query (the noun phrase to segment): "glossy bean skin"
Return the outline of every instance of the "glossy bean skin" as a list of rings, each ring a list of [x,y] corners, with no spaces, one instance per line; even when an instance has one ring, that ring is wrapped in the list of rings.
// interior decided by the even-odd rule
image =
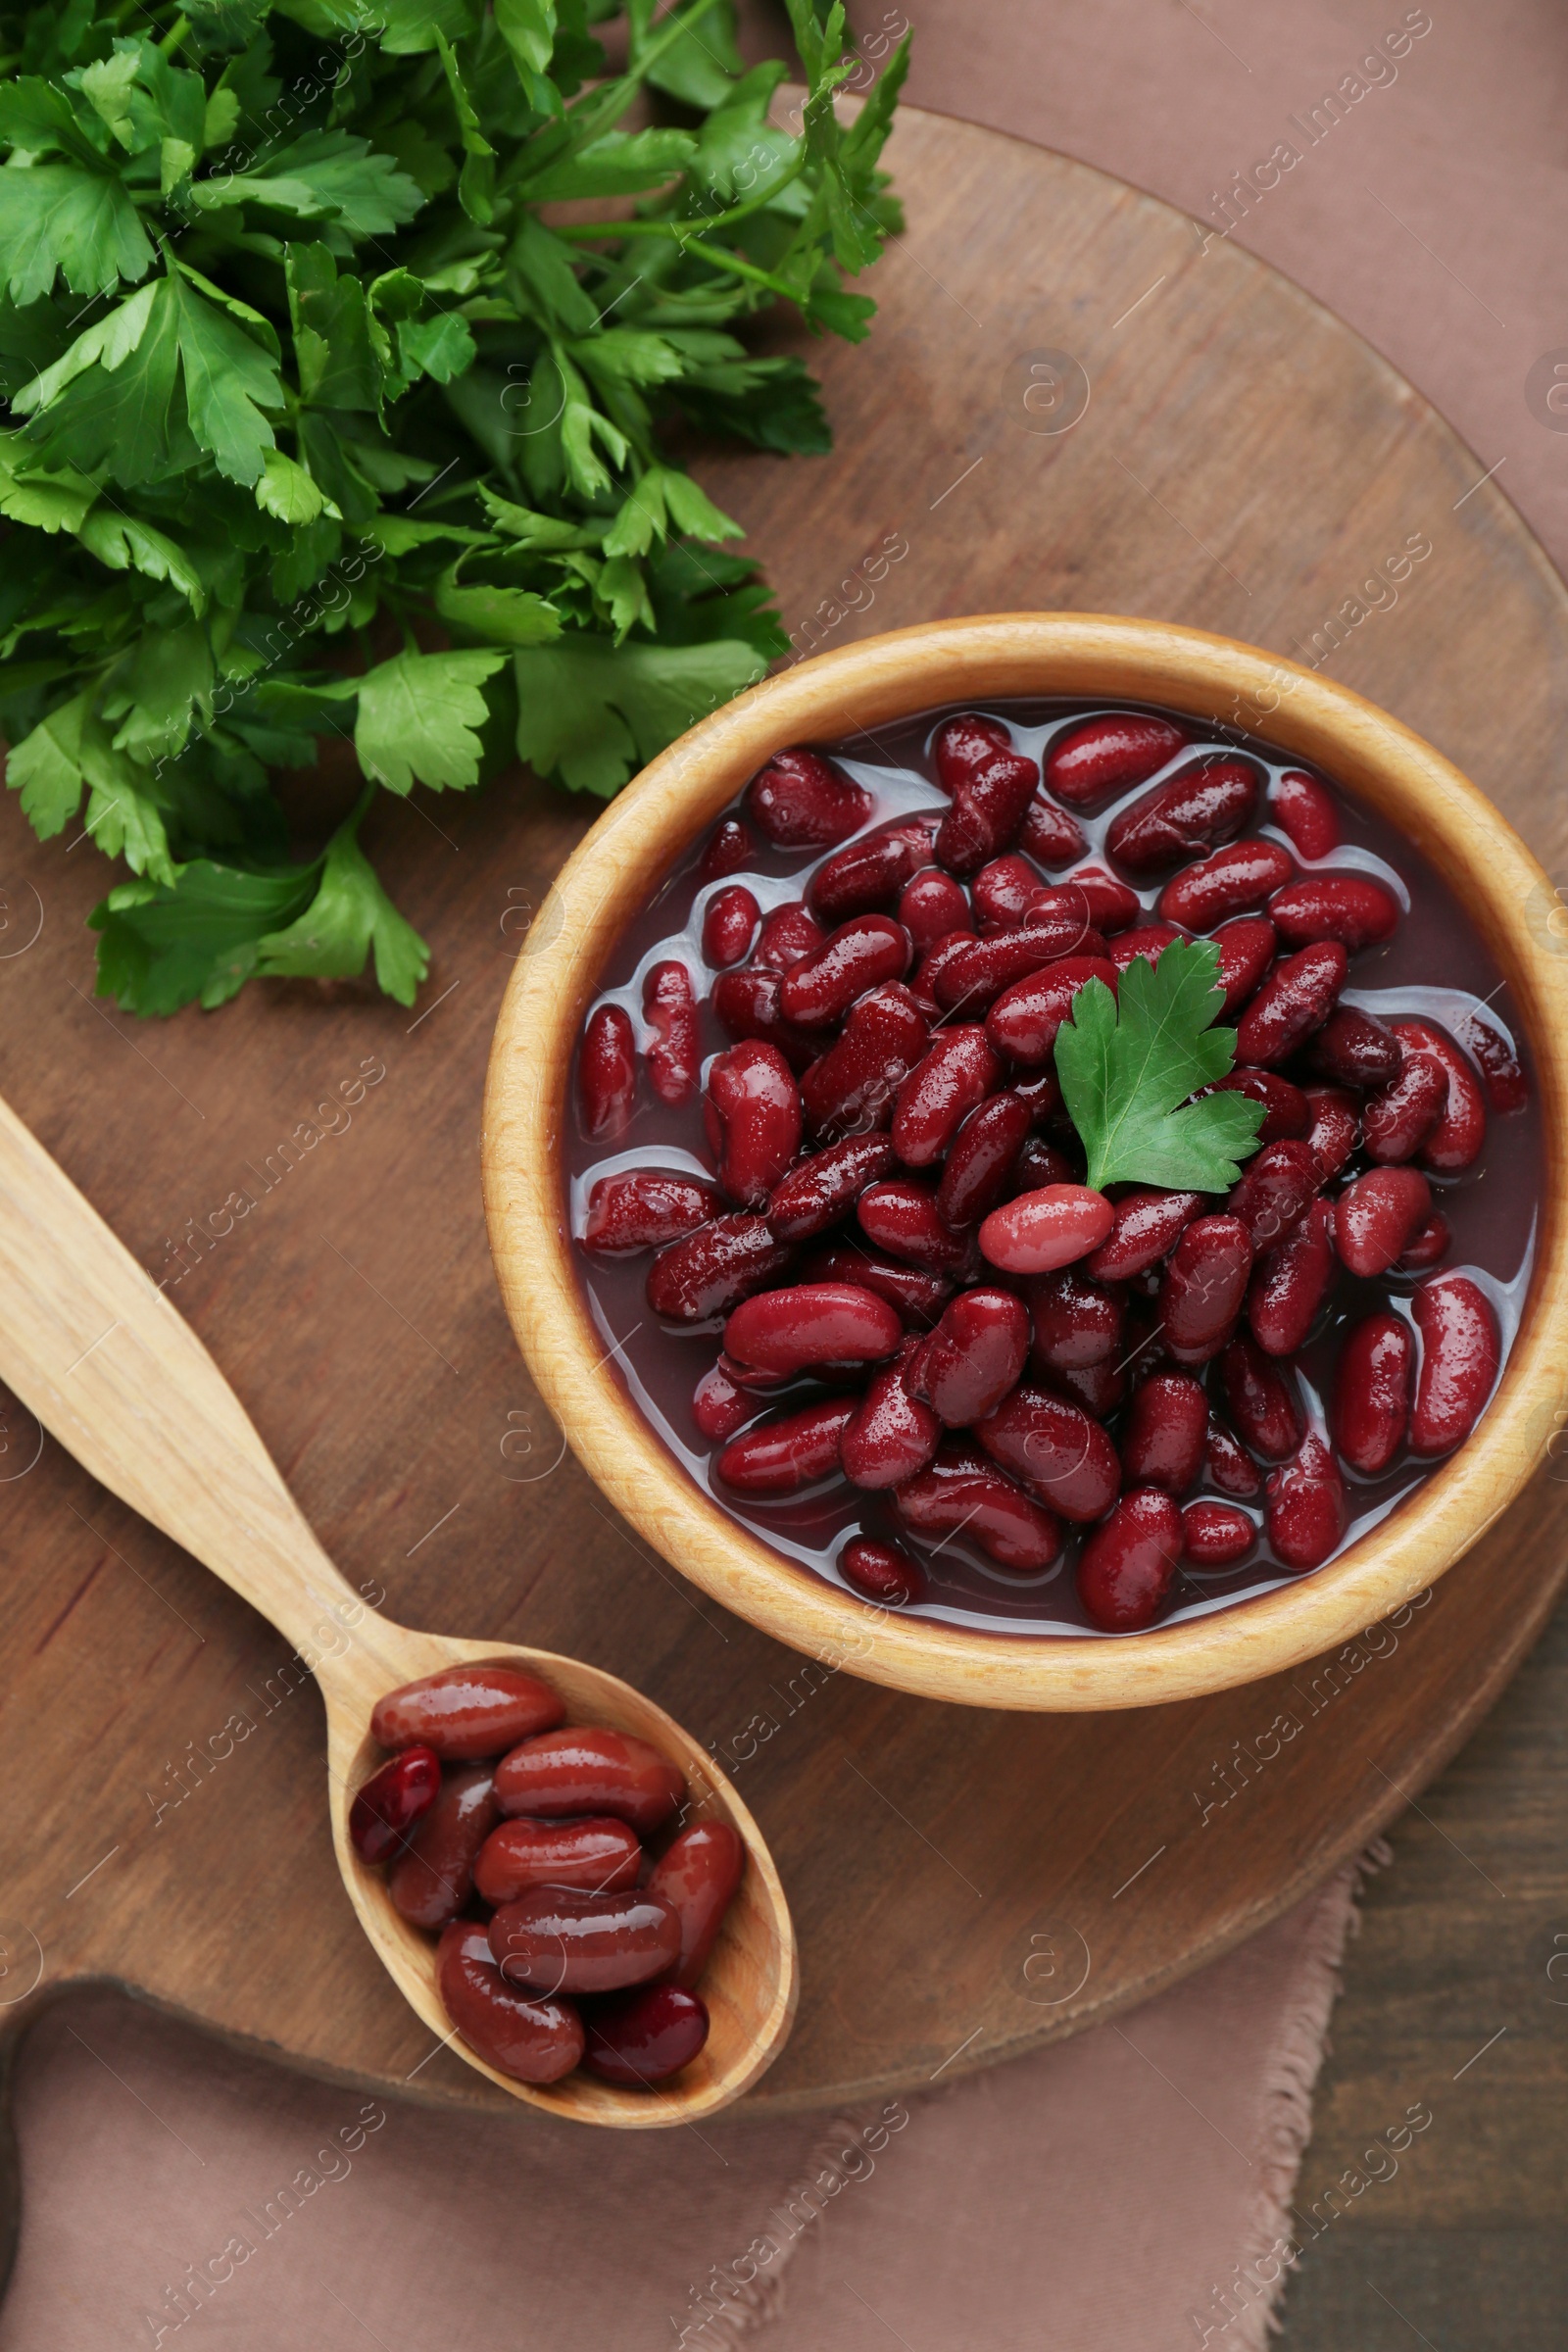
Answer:
[[[1397,1076],[1404,1057],[1403,1049],[1392,1030],[1360,1007],[1339,1004],[1313,1039],[1309,1056],[1313,1069],[1337,1084],[1360,1090],[1382,1087]]]
[[[1234,1566],[1247,1556],[1255,1543],[1256,1529],[1249,1515],[1233,1505],[1201,1499],[1186,1505],[1182,1512],[1184,1554],[1189,1563],[1200,1568],[1213,1569]]]
[[[1325,1181],[1338,1174],[1355,1151],[1360,1137],[1359,1107],[1354,1097],[1344,1089],[1323,1085],[1302,1090],[1310,1117],[1305,1137],[1316,1156]]]
[[[1248,1334],[1239,1334],[1228,1344],[1219,1356],[1219,1371],[1228,1412],[1250,1451],[1267,1461],[1281,1461],[1296,1453],[1304,1433],[1304,1419],[1295,1390],[1277,1358],[1267,1355]]]
[[[769,1228],[779,1240],[792,1243],[807,1239],[838,1223],[864,1188],[887,1174],[895,1159],[892,1142],[881,1134],[848,1139],[799,1160],[778,1182],[765,1208]]]
[[[837,773],[815,753],[794,749],[779,752],[749,783],[744,798],[748,817],[766,841],[783,848],[833,848],[863,825],[874,811],[871,794]]]
[[[1079,1596],[1092,1623],[1107,1632],[1133,1632],[1152,1622],[1165,1598],[1184,1549],[1183,1517],[1174,1498],[1158,1487],[1145,1486],[1123,1494],[1107,1520],[1091,1535],[1078,1564],[1077,1581]]]
[[[857,1219],[871,1241],[888,1253],[931,1273],[948,1273],[966,1268],[974,1252],[973,1236],[949,1229],[940,1219],[935,1187],[909,1179],[891,1179],[867,1188],[857,1203]]]
[[[1208,1417],[1207,1399],[1201,1384],[1190,1375],[1173,1370],[1149,1374],[1133,1391],[1128,1423],[1121,1441],[1122,1475],[1127,1487],[1154,1486],[1179,1498],[1196,1482],[1203,1466]]]
[[[699,1434],[710,1443],[723,1443],[738,1433],[752,1417],[757,1408],[755,1398],[731,1379],[719,1363],[715,1362],[703,1373],[693,1392],[692,1415]]]
[[[1017,837],[1017,847],[1038,863],[1047,867],[1066,866],[1084,855],[1087,845],[1082,829],[1075,818],[1043,791],[1037,791],[1026,809]]]
[[[924,1343],[910,1337],[893,1361],[875,1371],[863,1397],[845,1426],[840,1439],[840,1461],[845,1475],[858,1487],[874,1492],[899,1486],[924,1469],[934,1457],[943,1434],[941,1420],[931,1406],[911,1394],[907,1379]]]
[[[1046,1273],[1089,1255],[1107,1239],[1114,1221],[1114,1210],[1104,1195],[1087,1186],[1057,1183],[1021,1196],[989,1213],[978,1229],[982,1255],[1004,1271],[1018,1274]]]
[[[922,955],[951,933],[970,928],[970,906],[963,889],[954,876],[930,865],[915,873],[904,888],[897,906],[898,918],[909,935],[917,951]]]
[[[838,1243],[812,1255],[802,1265],[802,1278],[810,1281],[842,1279],[858,1282],[895,1305],[906,1324],[922,1329],[933,1325],[953,1288],[952,1279],[900,1260],[862,1242]]]
[[[748,1208],[763,1208],[799,1151],[804,1126],[801,1089],[783,1054],[771,1044],[750,1039],[717,1055],[710,1069],[703,1108],[707,1139],[716,1160],[719,1186],[731,1200]]]
[[[609,1728],[570,1726],[539,1735],[512,1748],[496,1767],[495,1797],[501,1814],[550,1818],[608,1815],[626,1822],[641,1836],[657,1829],[674,1812],[686,1789],[681,1772],[646,1740]]]
[[[937,1001],[949,1012],[961,1011],[976,1020],[1007,990],[1036,973],[1060,964],[1064,956],[1075,954],[1086,935],[1084,926],[1071,916],[1061,916],[1048,908],[1046,918],[1016,930],[988,933],[947,958],[934,970],[932,983]]]
[[[1332,939],[1353,953],[1393,938],[1401,913],[1397,902],[1386,888],[1365,874],[1305,875],[1286,885],[1268,901],[1268,913],[1283,941],[1294,949]]]
[[[1120,1353],[1126,1311],[1125,1296],[1090,1279],[1083,1261],[1032,1279],[1026,1288],[1033,1327],[1032,1358],[1038,1369],[1052,1373],[1084,1369]]]
[[[1026,858],[1013,853],[992,860],[975,874],[970,885],[973,913],[982,933],[1020,927],[1042,887],[1038,872]]]
[[[931,752],[940,787],[951,799],[984,768],[998,753],[1012,750],[1011,732],[1003,721],[992,715],[971,711],[957,714],[942,723],[932,739]]]
[[[1352,1469],[1372,1478],[1388,1470],[1403,1443],[1409,1420],[1416,1348],[1409,1326],[1392,1311],[1382,1310],[1365,1316],[1347,1333],[1337,1364],[1330,1421],[1337,1449]]]
[[[774,906],[763,919],[754,952],[754,964],[783,975],[823,947],[828,936],[805,903],[797,901]]]
[[[924,1168],[942,1158],[965,1117],[982,1102],[1000,1078],[1002,1065],[980,1026],[969,1024],[943,1029],[897,1093],[892,1128],[893,1147],[906,1165]]]
[[[951,1439],[943,1444],[931,1466],[891,1494],[891,1503],[902,1524],[914,1533],[940,1537],[964,1535],[998,1565],[1025,1575],[1039,1572],[1050,1566],[1061,1550],[1062,1533],[1059,1519],[985,1459],[972,1445]]]
[[[747,826],[737,818],[726,818],[714,827],[704,850],[698,868],[698,884],[707,884],[753,865],[756,854],[755,841]]]
[[[1019,1298],[1010,1292],[979,1286],[959,1294],[946,1308],[935,1330],[923,1344],[909,1377],[911,1394],[926,1402],[947,1428],[967,1428],[988,1415],[1015,1386],[1027,1360],[1031,1339],[1030,1317]]]
[[[1092,808],[1112,796],[1146,781],[1177,755],[1187,740],[1185,732],[1171,721],[1139,713],[1119,713],[1089,719],[1056,738],[1047,754],[1043,779],[1053,794],[1073,808]]]
[[[561,1724],[566,1711],[561,1697],[539,1678],[505,1663],[475,1663],[450,1667],[388,1691],[375,1703],[370,1722],[371,1737],[382,1746],[397,1749],[418,1744],[431,1748],[446,1763],[469,1762],[492,1756],[525,1739]]]
[[[1096,1420],[1104,1421],[1125,1403],[1131,1384],[1126,1365],[1113,1359],[1105,1359],[1098,1364],[1054,1369],[1043,1376],[1067,1400],[1078,1404]]]
[[[508,1985],[549,1995],[590,1994],[614,1990],[659,1977],[676,1962],[680,1948],[680,1923],[672,1904],[645,1888],[602,1892],[551,1886],[534,1888],[495,1911],[487,1936],[492,1956]]]
[[[636,1055],[635,1037],[629,1015],[619,1005],[606,1004],[596,1007],[586,1024],[579,1061],[578,1078],[579,1108],[584,1133],[593,1141],[615,1142],[626,1132],[636,1102]]]
[[[650,1306],[662,1320],[698,1324],[724,1312],[788,1266],[789,1248],[774,1237],[763,1217],[737,1215],[718,1218],[658,1253],[648,1273],[646,1293]]]
[[[652,1089],[662,1102],[676,1107],[692,1099],[698,1087],[701,1057],[697,1006],[690,974],[683,962],[671,959],[655,964],[646,975],[643,992],[643,1015],[655,1032],[646,1054]]]
[[[1180,1360],[1199,1362],[1219,1351],[1242,1310],[1254,1256],[1250,1236],[1242,1221],[1224,1214],[1201,1216],[1184,1228],[1168,1260],[1158,1302],[1168,1344],[1184,1352]]]
[[[581,1246],[594,1256],[612,1257],[662,1246],[684,1237],[718,1213],[721,1204],[714,1189],[690,1177],[659,1172],[635,1172],[597,1179],[591,1190]]]
[[[934,854],[938,862],[956,875],[969,876],[1010,845],[1020,828],[1041,779],[1036,760],[1012,748],[1010,738],[980,750],[980,738],[972,728],[964,735],[961,756],[944,756],[944,739],[965,722],[955,720],[939,731],[936,747],[938,774],[954,801],[937,833]]]
[[[1070,1014],[1079,989],[1096,979],[1115,992],[1121,975],[1107,956],[1066,956],[1007,988],[992,1006],[986,1018],[986,1033],[994,1048],[1008,1060],[1029,1067],[1041,1066],[1052,1057],[1059,1029]]]
[[[1337,807],[1332,793],[1317,779],[1302,771],[1287,771],[1276,780],[1269,797],[1269,812],[1278,826],[1288,835],[1299,857],[1314,861],[1326,858],[1341,845],[1342,833]]]
[[[423,1744],[405,1748],[377,1770],[360,1788],[352,1800],[349,1817],[349,1836],[360,1860],[371,1865],[385,1861],[404,1844],[410,1832],[436,1801],[441,1782],[441,1762],[434,1750]]]
[[[738,1494],[762,1498],[790,1495],[820,1481],[839,1467],[841,1435],[857,1409],[851,1401],[831,1401],[812,1405],[744,1433],[726,1445],[715,1465],[715,1475]]]
[[[1197,760],[1121,811],[1111,822],[1105,845],[1112,861],[1140,877],[1153,874],[1233,839],[1252,815],[1258,796],[1258,772],[1249,760],[1227,755],[1208,755]]]
[[[1153,921],[1140,924],[1118,935],[1107,949],[1108,957],[1119,975],[1124,974],[1133,961],[1142,958],[1156,966],[1165,948],[1187,938],[1188,934],[1169,922]]]
[[[1408,1244],[1396,1264],[1400,1272],[1424,1271],[1439,1263],[1448,1249],[1451,1239],[1451,1230],[1447,1219],[1441,1211],[1435,1211]]]
[[[1281,1357],[1293,1355],[1303,1346],[1336,1277],[1333,1204],[1318,1197],[1289,1236],[1260,1254],[1248,1291],[1247,1317],[1253,1338],[1266,1354]]]
[[[704,960],[712,969],[723,969],[740,963],[748,953],[760,920],[760,909],[753,892],[741,885],[733,885],[716,893],[705,908],[701,937]]]
[[[1514,1048],[1501,1031],[1473,1011],[1461,1011],[1454,1015],[1454,1036],[1459,1046],[1468,1053],[1480,1068],[1488,1105],[1495,1112],[1506,1113],[1523,1107],[1529,1099],[1530,1087]]]
[[[844,1545],[837,1564],[847,1586],[861,1597],[874,1604],[892,1607],[907,1606],[925,1596],[928,1582],[922,1569],[902,1545],[857,1536]]]
[[[1447,1072],[1435,1055],[1417,1049],[1404,1052],[1403,1064],[1396,1078],[1367,1099],[1362,1117],[1364,1148],[1368,1157],[1378,1164],[1396,1164],[1410,1159],[1433,1132],[1446,1107],[1449,1088]]]
[[[1266,1483],[1266,1529],[1269,1542],[1284,1565],[1302,1572],[1319,1566],[1332,1555],[1342,1540],[1348,1523],[1348,1507],[1343,1477],[1331,1452],[1316,1432],[1308,1432],[1295,1459],[1269,1472]]]
[[[895,820],[840,850],[817,869],[808,888],[812,910],[824,921],[836,925],[862,913],[891,908],[905,885],[930,861],[937,826],[934,819]]]
[[[745,1873],[746,1851],[744,1840],[729,1824],[717,1821],[700,1822],[679,1833],[655,1866],[647,1882],[649,1891],[666,1900],[676,1913],[680,1928],[680,1949],[671,1980],[689,1991],[700,1980],[728,1908]]]
[[[1137,895],[1123,882],[1101,867],[1089,866],[1080,869],[1071,876],[1072,886],[1085,894],[1091,925],[1107,939],[1142,919],[1143,910]]]
[[[1079,1174],[1065,1152],[1038,1134],[1029,1136],[1020,1152],[1014,1169],[1010,1190],[1012,1197],[1019,1197],[1028,1192],[1041,1190],[1053,1184],[1077,1182]],[[1013,1099],[1025,1099],[1029,1088],[1021,1084],[1008,1091]]]
[[[728,1036],[737,1043],[756,1039],[777,1047],[797,1074],[808,1068],[820,1052],[820,1038],[786,1021],[780,1009],[782,982],[779,972],[754,963],[740,970],[722,973],[714,983],[710,999],[715,1016]]]
[[[1269,1067],[1287,1058],[1327,1021],[1348,973],[1348,955],[1342,943],[1330,941],[1310,946],[1277,963],[1243,1013],[1237,1029],[1237,1059],[1249,1065]]]
[[[1295,861],[1282,846],[1260,839],[1224,847],[1174,876],[1163,888],[1156,906],[1159,916],[1192,932],[1209,932],[1228,917],[1252,912],[1295,875]]]
[[[1431,1188],[1420,1171],[1401,1165],[1373,1169],[1352,1181],[1335,1202],[1335,1241],[1340,1258],[1351,1273],[1368,1280],[1384,1274],[1395,1263],[1432,1212]]]
[[[496,1907],[515,1900],[534,1887],[556,1886],[603,1893],[636,1886],[642,1859],[641,1842],[629,1825],[612,1816],[557,1820],[510,1819],[493,1829],[479,1849],[472,1877],[482,1900]]]
[[[951,1144],[938,1187],[937,1207],[941,1220],[955,1230],[976,1225],[1004,1197],[1029,1138],[1034,1116],[1030,1103],[1011,1091],[991,1096],[968,1115]]]
[[[897,1090],[924,1054],[929,1026],[908,988],[895,981],[875,989],[852,1006],[840,1038],[805,1073],[801,1090],[809,1130],[816,1138],[829,1140],[889,1125]]]
[[[1080,1524],[1101,1518],[1121,1490],[1120,1462],[1106,1431],[1082,1408],[1041,1389],[1020,1386],[975,1428],[974,1435],[988,1455],[1061,1517]]]
[[[724,1348],[739,1364],[788,1376],[816,1365],[878,1360],[891,1354],[903,1341],[903,1322],[896,1309],[872,1291],[851,1283],[801,1284],[758,1294],[732,1310],[725,1325]]]
[[[472,1891],[474,1860],[496,1820],[492,1766],[487,1763],[461,1766],[443,1775],[440,1790],[388,1870],[388,1891],[395,1909],[410,1923],[429,1931],[440,1931],[465,1908]]]
[[[1084,1272],[1099,1282],[1121,1282],[1152,1269],[1169,1254],[1183,1230],[1203,1207],[1203,1195],[1156,1188],[1141,1188],[1129,1192],[1114,1204],[1112,1229],[1103,1243],[1084,1261]]]
[[[765,1396],[788,1386],[793,1376],[789,1372],[762,1368],[746,1363],[732,1356],[721,1348],[714,1367],[736,1387],[749,1395]]]
[[[443,1931],[437,1953],[437,1982],[445,2011],[470,2047],[503,2075],[529,2083],[554,2082],[572,2071],[583,2055],[584,2034],[578,2011],[569,2000],[532,1997],[509,1985],[496,1966],[484,1924],[458,1918]]]
[[[697,1994],[674,1984],[644,1984],[594,2001],[584,2013],[583,2070],[621,2088],[651,2087],[667,2081],[693,2062],[707,2042],[710,2025],[708,2008]]]
[[[1212,935],[1220,954],[1218,980],[1223,993],[1221,1017],[1229,1019],[1251,1000],[1271,964],[1277,944],[1277,933],[1264,915],[1242,915],[1222,924]]]
[[[903,927],[887,915],[861,914],[841,925],[818,950],[792,965],[783,977],[779,1004],[785,1018],[803,1027],[817,1029],[836,1025],[857,999],[881,982],[903,980],[912,959],[912,945]]]
[[[1236,1435],[1218,1415],[1210,1412],[1205,1441],[1205,1472],[1211,1483],[1228,1495],[1249,1499],[1256,1496],[1262,1490],[1262,1474]]]
[[[1500,1336],[1492,1304],[1476,1283],[1463,1274],[1449,1273],[1426,1279],[1414,1294],[1413,1314],[1421,1340],[1421,1356],[1409,1428],[1410,1449],[1419,1456],[1432,1459],[1449,1451],[1468,1436],[1493,1391],[1500,1361]]]
[[[1226,1212],[1247,1226],[1255,1250],[1269,1249],[1286,1238],[1298,1226],[1319,1188],[1321,1177],[1315,1154],[1303,1140],[1287,1140],[1267,1145],[1247,1164],[1227,1200]]]
[[[1443,1029],[1421,1018],[1400,1016],[1389,1024],[1406,1051],[1428,1053],[1442,1064],[1448,1078],[1447,1100],[1442,1114],[1420,1149],[1422,1164],[1442,1173],[1458,1173],[1473,1164],[1484,1145],[1487,1128],[1486,1104],[1480,1082],[1465,1055]]]
[[[1262,1104],[1265,1114],[1257,1139],[1259,1145],[1303,1139],[1310,1125],[1310,1111],[1303,1091],[1272,1070],[1236,1068],[1214,1083],[1213,1091],[1235,1091]]]

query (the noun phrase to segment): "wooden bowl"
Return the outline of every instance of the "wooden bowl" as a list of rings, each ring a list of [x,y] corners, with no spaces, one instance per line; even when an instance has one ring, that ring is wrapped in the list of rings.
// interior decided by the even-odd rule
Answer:
[[[1048,613],[973,617],[892,632],[797,664],[699,723],[652,762],[598,822],[560,875],[510,981],[491,1052],[482,1162],[491,1244],[507,1307],[536,1384],[576,1453],[608,1496],[670,1563],[738,1614],[803,1651],[906,1691],[975,1705],[1045,1710],[1109,1709],[1180,1699],[1275,1674],[1339,1644],[1429,1586],[1460,1557],[1520,1492],[1568,1407],[1568,913],[1520,839],[1467,779],[1414,733],[1342,685],[1252,647],[1193,629],[1123,616]],[[612,946],[678,857],[778,748],[834,741],[924,710],[1045,694],[1151,703],[1210,720],[1227,718],[1318,767],[1386,817],[1426,856],[1463,903],[1513,991],[1535,1065],[1547,1154],[1535,1267],[1523,1317],[1498,1390],[1473,1437],[1388,1518],[1325,1567],[1221,1613],[1118,1638],[999,1635],[874,1610],[777,1552],[695,1485],[616,1381],[579,1288],[568,1233],[560,1145],[571,1053]]]

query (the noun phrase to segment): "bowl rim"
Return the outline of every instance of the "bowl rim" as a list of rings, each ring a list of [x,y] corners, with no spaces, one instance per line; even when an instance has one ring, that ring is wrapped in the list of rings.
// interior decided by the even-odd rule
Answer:
[[[819,1661],[912,1693],[973,1705],[1044,1711],[1106,1710],[1189,1698],[1290,1669],[1348,1640],[1430,1586],[1481,1537],[1520,1492],[1568,1413],[1568,1223],[1561,1191],[1568,1162],[1568,910],[1514,829],[1455,766],[1402,723],[1339,682],[1242,641],[1152,618],[1050,612],[959,617],[874,636],[799,662],[703,718],[651,761],[609,808],[566,862],[532,924],[505,994],[492,1044],[484,1109],[482,1174],[491,1247],[507,1310],[539,1392],[591,1478],[667,1561],[739,1616]],[[580,1020],[617,937],[675,859],[777,748],[832,740],[901,717],[956,704],[1057,693],[1154,704],[1248,730],[1323,770],[1389,818],[1453,887],[1513,991],[1536,1070],[1545,1161],[1533,1275],[1504,1374],[1478,1431],[1392,1514],[1322,1569],[1215,1614],[1121,1637],[1001,1635],[875,1609],[775,1550],[695,1485],[612,1371],[575,1275],[559,1149],[570,1059]]]

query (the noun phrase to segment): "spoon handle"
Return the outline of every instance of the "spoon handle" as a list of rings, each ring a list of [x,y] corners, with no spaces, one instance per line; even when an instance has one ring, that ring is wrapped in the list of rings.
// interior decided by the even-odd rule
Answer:
[[[9,1105],[0,1099],[0,1378],[91,1476],[198,1558],[272,1623],[301,1652],[319,1647],[336,1624],[357,1622],[366,1607],[322,1550],[243,1408],[201,1341]]]

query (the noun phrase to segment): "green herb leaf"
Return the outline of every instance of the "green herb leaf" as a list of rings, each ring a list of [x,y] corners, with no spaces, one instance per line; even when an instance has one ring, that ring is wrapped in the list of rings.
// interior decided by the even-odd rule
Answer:
[[[434,654],[406,652],[381,664],[359,681],[355,744],[364,772],[399,794],[407,794],[416,779],[435,788],[468,789],[478,781],[480,749],[479,731],[489,713],[480,686],[506,662],[504,654],[475,651]]]
[[[748,644],[729,638],[699,645],[663,647],[630,639],[615,651],[600,639],[574,633],[555,646],[518,653],[514,660],[518,704],[516,752],[540,776],[558,773],[567,786],[610,798],[644,763],[701,716],[760,677],[767,664]]]

